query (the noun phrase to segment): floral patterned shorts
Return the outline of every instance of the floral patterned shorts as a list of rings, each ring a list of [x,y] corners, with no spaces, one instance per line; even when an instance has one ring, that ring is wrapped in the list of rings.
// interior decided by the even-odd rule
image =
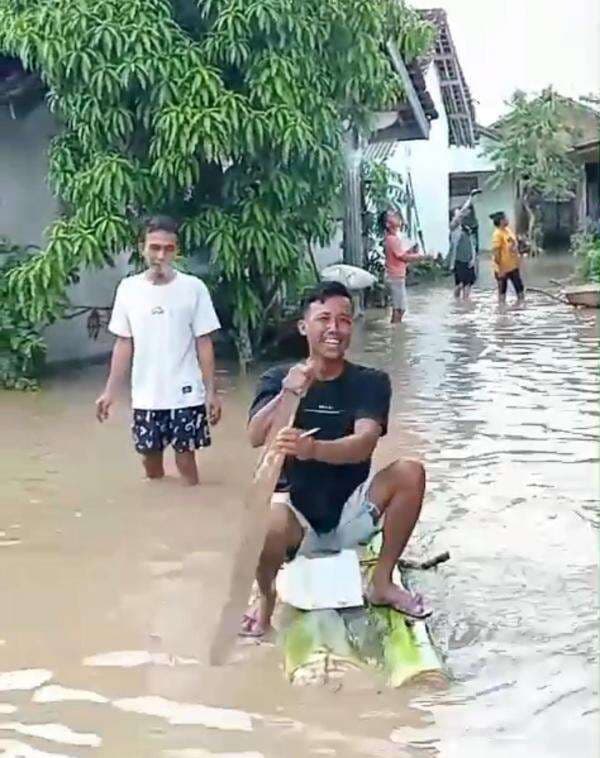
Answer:
[[[132,431],[136,451],[141,454],[156,452],[161,452],[170,444],[176,452],[184,452],[193,451],[202,447],[207,447],[211,445],[210,429],[205,405],[171,410],[153,410],[133,409],[133,418]]]

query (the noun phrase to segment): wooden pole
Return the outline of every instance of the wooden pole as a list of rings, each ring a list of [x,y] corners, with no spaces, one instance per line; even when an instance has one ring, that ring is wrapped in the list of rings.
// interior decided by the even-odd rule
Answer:
[[[209,657],[211,665],[223,665],[232,648],[239,631],[243,615],[247,608],[256,569],[266,535],[272,495],[280,475],[285,456],[274,451],[273,446],[274,439],[281,429],[293,423],[301,397],[290,392],[284,392],[275,414],[265,449],[260,459],[251,484],[245,498],[241,529],[230,578],[228,598],[222,609],[210,648]]]

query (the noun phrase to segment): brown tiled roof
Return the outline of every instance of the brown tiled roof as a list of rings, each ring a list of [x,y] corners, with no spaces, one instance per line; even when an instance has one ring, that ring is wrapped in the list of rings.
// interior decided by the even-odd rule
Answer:
[[[426,87],[423,66],[420,58],[407,65],[407,70],[424,112],[429,121],[433,120],[439,117],[432,98]],[[407,102],[400,103],[399,112],[401,115],[410,109]]]
[[[418,11],[422,17],[431,23],[437,30],[437,36],[433,52],[420,62],[426,69],[432,61],[436,67],[440,83],[443,102],[449,125],[449,145],[473,147],[477,140],[476,115],[472,97],[456,52],[449,26],[446,11],[439,8]]]

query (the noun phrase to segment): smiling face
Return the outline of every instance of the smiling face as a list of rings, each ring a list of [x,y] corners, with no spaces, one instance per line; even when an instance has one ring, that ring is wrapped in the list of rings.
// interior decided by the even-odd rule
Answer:
[[[299,325],[300,330],[307,338],[310,356],[327,361],[338,361],[343,359],[351,341],[353,326],[353,305],[351,299],[342,295],[332,295],[324,298],[323,302],[317,300],[310,303]]]

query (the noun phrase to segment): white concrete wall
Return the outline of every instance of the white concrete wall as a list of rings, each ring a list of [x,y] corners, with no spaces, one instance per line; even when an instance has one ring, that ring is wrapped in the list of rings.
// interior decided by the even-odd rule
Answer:
[[[417,207],[427,253],[434,254],[440,252],[445,255],[448,248],[448,222],[449,212],[448,179],[451,163],[448,141],[448,125],[437,74],[432,64],[425,77],[427,89],[433,99],[439,118],[431,122],[430,136],[428,140],[419,140],[404,142],[387,164],[406,178],[411,173]]]
[[[339,222],[336,226],[332,238],[327,246],[322,247],[320,246],[315,247],[314,252],[315,261],[319,270],[329,265],[343,262],[343,223]]]
[[[498,211],[505,211],[514,230],[515,220],[516,194],[514,184],[507,180],[495,187],[493,181],[494,165],[485,152],[485,148],[490,142],[488,138],[482,137],[478,146],[474,148],[451,148],[450,153],[451,164],[450,173],[475,173],[479,175],[479,186],[483,191],[482,195],[477,196],[475,200],[475,208],[479,224],[480,247],[484,250],[489,249],[494,227],[489,215]],[[455,196],[451,198],[451,207],[462,204],[467,198],[462,196]]]
[[[489,139],[485,137],[481,137],[479,144],[475,148],[461,147],[452,147],[450,150],[450,173],[464,173],[490,172],[494,171],[494,165],[488,156],[486,156],[484,150],[490,143]]]
[[[0,108],[0,234],[21,245],[43,246],[45,229],[51,224],[60,209],[47,184],[49,142],[57,131],[57,126],[45,105],[41,105],[25,117],[13,121],[7,108]],[[113,341],[107,334],[95,341],[88,339],[85,317],[74,320],[59,322],[46,329],[49,362],[89,358],[107,353]],[[116,282],[125,274],[126,264],[122,258],[115,268],[83,273],[79,284],[69,289],[68,295],[73,304],[94,305],[111,305]]]
[[[0,234],[21,245],[42,245],[44,228],[52,222],[58,211],[57,203],[50,193],[46,181],[48,165],[47,153],[49,142],[56,133],[56,126],[52,117],[44,105],[40,105],[26,117],[13,120],[7,107],[0,107]]]
[[[44,334],[48,347],[47,359],[49,363],[67,361],[92,359],[107,354],[112,348],[114,338],[103,329],[96,341],[89,338],[87,330],[87,315],[75,319],[60,321],[48,327]],[[79,283],[69,288],[68,295],[70,302],[74,305],[97,306],[102,307],[111,306],[117,284],[127,273],[127,255],[123,254],[117,261],[114,268],[107,268],[97,271],[88,271],[83,274]]]

